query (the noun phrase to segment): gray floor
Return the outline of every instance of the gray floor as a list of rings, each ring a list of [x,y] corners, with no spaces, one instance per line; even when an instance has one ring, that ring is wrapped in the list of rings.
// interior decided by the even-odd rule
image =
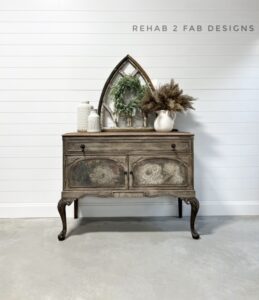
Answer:
[[[166,218],[151,219],[85,220],[69,220],[69,237],[63,242],[58,242],[56,236],[60,229],[60,219],[0,219],[0,299],[7,300],[12,299],[41,300],[73,299],[96,300],[139,300],[204,299],[208,300],[235,299],[259,299],[259,217],[204,217],[198,219],[198,228],[203,237],[199,240],[193,240],[190,235],[188,224],[188,219]]]

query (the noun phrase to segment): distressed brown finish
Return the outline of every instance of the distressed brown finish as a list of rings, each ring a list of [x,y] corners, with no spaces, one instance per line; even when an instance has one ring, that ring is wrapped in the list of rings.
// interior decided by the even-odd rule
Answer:
[[[58,206],[57,206],[59,214],[60,214],[62,222],[63,227],[62,230],[58,236],[58,239],[61,241],[65,239],[67,230],[66,213],[66,205],[71,205],[73,201],[77,200],[78,199],[73,199],[61,198],[59,202],[58,201]]]
[[[89,156],[84,155],[82,156],[66,156],[66,182],[65,186],[69,189],[78,188],[127,188],[127,181],[125,178],[124,173],[127,168],[126,161],[126,157],[111,157]]]
[[[88,137],[86,138],[92,137],[96,137],[96,136],[105,138],[108,137],[116,137],[114,138],[121,137],[140,137],[149,139],[150,137],[154,137],[154,138],[163,136],[164,137],[168,137],[172,138],[172,134],[174,138],[179,137],[192,137],[195,135],[194,134],[187,132],[174,131],[172,132],[154,132],[156,131],[148,132],[144,132],[140,131],[138,132],[95,132],[91,133],[85,132],[72,132],[64,134],[63,137]]]
[[[187,204],[191,204],[191,216],[190,221],[192,235],[194,239],[200,238],[195,228],[195,219],[199,209],[199,203],[195,196],[193,177],[193,134],[180,132],[161,133],[151,132],[118,132],[114,133],[110,132],[104,132],[96,134],[82,133],[70,133],[63,135],[63,184],[62,199],[59,201],[58,208],[63,224],[63,228],[59,236],[59,240],[65,239],[66,231],[66,215],[65,211],[66,205],[70,205],[75,200],[77,210],[77,200],[85,196],[112,197],[120,198],[121,197],[145,197],[172,196],[178,198],[179,208],[179,218],[182,214],[182,200]],[[75,215],[77,218],[77,211]]]
[[[187,167],[192,164],[192,158],[191,154],[185,155],[176,155],[174,152],[171,156],[165,155],[160,154],[159,158],[157,155],[151,156],[129,156],[130,180],[130,187],[134,188],[153,187],[171,189],[177,189],[185,187],[193,188],[192,183],[192,168]]]
[[[149,151],[158,151],[162,152],[169,151],[177,151],[177,153],[181,152],[185,153],[187,152],[191,152],[191,142],[187,139],[175,139],[173,143],[169,140],[165,141],[162,139],[158,139],[155,141],[129,141],[125,142],[125,140],[121,139],[112,140],[103,147],[103,142],[99,142],[88,140],[88,143],[86,144],[80,139],[71,139],[67,143],[66,148],[67,154],[75,154],[79,153],[80,154],[83,152],[91,154],[95,154],[97,152],[104,152],[111,151],[111,153],[115,152],[128,151],[132,152],[142,151],[145,149]]]
[[[199,239],[200,236],[198,232],[196,231],[195,226],[195,221],[199,208],[199,202],[196,197],[192,197],[190,198],[182,198],[182,199],[186,204],[190,204],[191,206],[191,213],[190,224],[192,236],[195,239]]]

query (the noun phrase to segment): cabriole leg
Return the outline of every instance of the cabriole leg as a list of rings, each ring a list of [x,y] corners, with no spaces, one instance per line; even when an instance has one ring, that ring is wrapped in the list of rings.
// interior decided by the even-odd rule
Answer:
[[[199,233],[196,231],[195,226],[195,222],[196,218],[199,208],[199,202],[197,198],[193,197],[191,198],[182,198],[182,199],[186,204],[190,204],[191,206],[191,214],[190,223],[191,231],[193,239],[199,239],[200,237]]]
[[[62,241],[65,239],[67,230],[66,210],[66,205],[72,205],[70,204],[74,201],[71,199],[61,199],[58,203],[58,207],[57,205],[58,211],[59,212],[62,222],[62,226],[63,226],[62,230],[58,236],[58,238],[61,242]]]

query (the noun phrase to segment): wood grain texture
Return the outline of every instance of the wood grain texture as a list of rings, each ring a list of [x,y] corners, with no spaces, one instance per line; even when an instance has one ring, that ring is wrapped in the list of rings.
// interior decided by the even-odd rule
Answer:
[[[63,135],[63,190],[58,205],[58,209],[62,222],[62,230],[58,237],[59,240],[64,240],[66,235],[67,228],[66,217],[66,206],[75,201],[77,208],[77,203],[80,198],[91,196],[104,197],[134,197],[146,197],[171,196],[183,199],[187,204],[191,204],[191,231],[194,239],[198,239],[199,235],[194,228],[195,219],[199,208],[199,201],[195,198],[193,161],[193,136],[189,133],[184,133],[176,135],[170,133],[170,139],[173,146],[170,154],[165,155],[163,152],[169,152],[167,143],[163,143],[163,140],[167,141],[168,135],[158,135],[150,134],[144,137],[147,143],[140,143],[138,134],[123,133],[124,139],[122,140],[120,135],[113,134],[112,139],[107,132],[93,136],[87,134],[80,138],[80,143],[85,143],[78,147],[78,142],[79,138],[73,134],[67,134]],[[90,156],[87,151],[87,147],[91,148],[92,143],[95,148],[94,155]],[[140,156],[135,154],[137,145],[141,145]],[[189,145],[189,148],[182,148],[178,145],[184,144]],[[73,154],[77,148],[82,148],[81,154],[77,152]],[[117,152],[112,147],[116,144]],[[157,147],[158,141],[160,147]],[[77,215],[77,209],[74,214]]]
[[[71,193],[80,189],[90,190],[98,194],[98,190],[104,192],[111,188],[115,190],[119,188],[130,189],[141,189],[147,194],[152,189],[159,190],[166,190],[172,195],[173,191],[182,190],[194,191],[193,180],[193,134],[184,132],[177,132],[161,133],[153,132],[143,136],[142,132],[135,133],[129,132],[120,133],[102,132],[97,134],[84,133],[69,133],[63,135],[63,178],[64,192],[70,191]],[[125,176],[127,179],[125,183]]]
[[[124,137],[122,136],[129,137],[142,137],[140,138],[147,137],[154,137],[154,138],[162,136],[172,137],[172,138],[180,136],[186,136],[186,137],[195,135],[193,133],[178,131],[180,132],[154,132],[156,131],[150,132],[144,132],[138,131],[140,132],[101,132],[97,133],[79,132],[75,132],[67,133],[63,134],[64,137],[68,136],[79,137],[89,137],[93,136],[106,137],[112,136],[117,137]]]

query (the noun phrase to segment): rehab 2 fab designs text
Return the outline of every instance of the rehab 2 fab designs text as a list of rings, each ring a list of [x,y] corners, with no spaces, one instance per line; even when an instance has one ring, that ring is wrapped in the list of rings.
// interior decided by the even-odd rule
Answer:
[[[200,32],[253,32],[255,31],[255,26],[251,24],[211,24],[204,25],[198,24],[193,25],[189,24],[177,25],[173,24],[167,25],[169,24],[159,24],[161,25],[153,24],[142,24],[140,25],[132,25],[132,32],[141,32],[152,33],[150,32],[159,33],[171,33],[169,32],[175,33],[180,32],[182,33],[187,32],[185,33],[195,32],[199,33]]]

